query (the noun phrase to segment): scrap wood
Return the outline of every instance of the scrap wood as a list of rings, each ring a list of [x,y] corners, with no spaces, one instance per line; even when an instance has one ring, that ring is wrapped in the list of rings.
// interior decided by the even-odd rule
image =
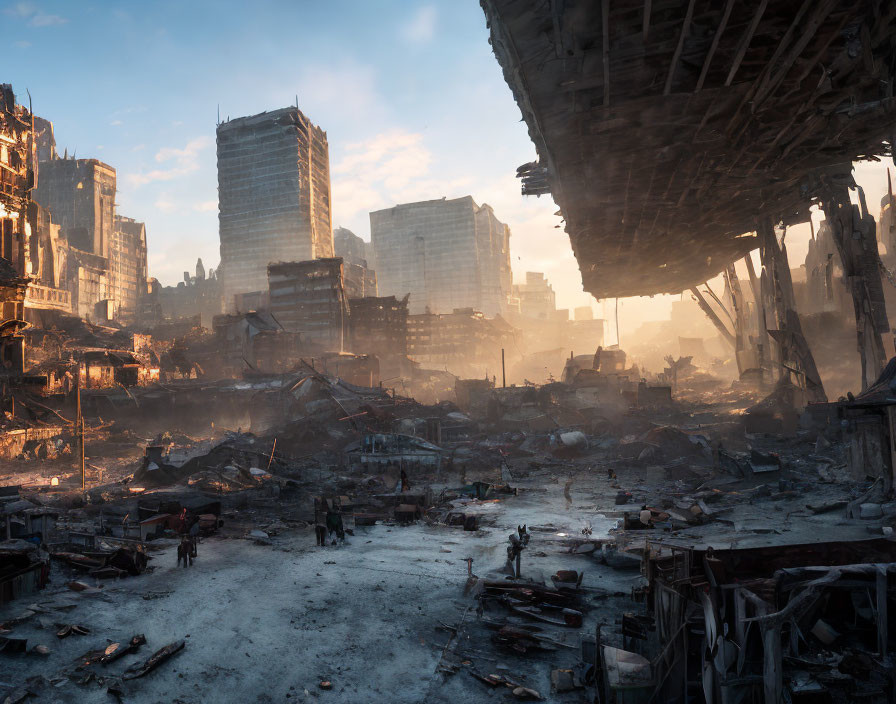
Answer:
[[[185,647],[185,641],[181,640],[170,643],[158,650],[143,663],[136,663],[130,667],[123,673],[122,678],[125,680],[135,679],[144,676],[165,662]]]
[[[70,635],[86,635],[90,633],[89,629],[83,626],[75,624],[67,624],[60,626],[56,633],[57,637],[61,639],[68,637]]]
[[[127,645],[122,646],[120,643],[111,643],[104,651],[103,655],[100,659],[101,664],[108,664],[117,660],[126,655],[137,651],[141,645],[146,644],[146,637],[142,634],[137,634],[131,638]]]

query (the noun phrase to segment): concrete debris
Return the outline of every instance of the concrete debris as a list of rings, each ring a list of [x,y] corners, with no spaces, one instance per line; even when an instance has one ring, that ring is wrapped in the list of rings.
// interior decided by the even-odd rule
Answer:
[[[591,306],[558,311],[556,291],[542,272],[512,272],[509,226],[471,196],[407,203],[370,213],[371,243],[332,223],[327,134],[295,106],[217,123],[221,264],[208,271],[200,259],[176,288],[147,277],[146,227],[116,212],[116,169],[99,161],[57,154],[51,123],[18,104],[9,84],[0,84],[0,688],[0,702],[122,700],[453,702],[494,698],[507,701],[716,702],[893,701],[896,576],[896,359],[884,359],[896,297],[880,276],[896,281],[896,199],[888,186],[878,229],[848,164],[892,152],[894,11],[889,2],[863,3],[680,3],[616,5],[482,0],[494,48],[541,157],[518,170],[527,194],[553,194],[574,246],[586,290],[608,297],[689,291],[664,320],[634,326],[595,319]],[[791,271],[785,227],[809,221],[812,203],[826,220],[811,236],[804,269]]]

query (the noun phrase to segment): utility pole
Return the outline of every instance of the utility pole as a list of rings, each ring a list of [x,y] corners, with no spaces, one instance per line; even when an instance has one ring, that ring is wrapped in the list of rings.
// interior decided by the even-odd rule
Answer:
[[[506,389],[506,383],[505,360],[505,350],[503,347],[501,351],[502,357],[502,387]]]
[[[77,369],[76,414],[76,430],[79,440],[79,458],[81,482],[81,486],[82,492],[85,488],[85,459],[84,436],[84,424],[82,412],[81,400],[80,366],[79,364]]]

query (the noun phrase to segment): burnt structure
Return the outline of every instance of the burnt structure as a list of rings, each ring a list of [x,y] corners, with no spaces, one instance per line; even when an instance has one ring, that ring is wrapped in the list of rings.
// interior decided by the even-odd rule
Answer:
[[[33,212],[31,198],[34,177],[32,153],[33,143],[30,112],[17,104],[11,86],[0,83],[0,375],[21,374],[24,370],[24,339],[18,334],[24,317],[24,301],[28,280],[25,275],[31,229],[28,213]]]
[[[896,62],[893,39],[896,5],[840,0],[797,4],[776,0],[749,4],[687,0],[654,7],[652,2],[548,3],[533,8],[507,0],[482,0],[496,56],[525,118],[540,159],[519,168],[525,194],[551,193],[560,207],[586,289],[598,298],[678,292],[712,277],[757,246],[774,256],[775,248],[761,246],[769,223],[806,222],[812,204],[823,202],[855,301],[857,332],[866,386],[881,369],[882,302],[874,237],[850,238],[850,232],[865,232],[864,214],[850,209],[846,189],[853,186],[851,162],[890,152],[895,108],[890,87]],[[763,260],[768,276],[779,266]],[[804,356],[791,350],[779,352],[779,357]],[[799,332],[785,328],[783,336],[791,340]]]
[[[457,375],[468,377],[480,377],[484,374],[494,377],[500,377],[502,348],[515,349],[516,330],[499,316],[489,320],[483,313],[470,308],[463,308],[444,314],[427,313],[408,316],[407,352],[410,357],[427,368],[446,369]]]
[[[426,312],[447,313],[457,308],[472,307],[490,316],[506,312],[511,288],[511,276],[509,246],[510,228],[497,220],[490,206],[476,204],[471,195],[451,200],[442,199],[405,204],[370,213],[371,237],[376,255],[378,285],[380,294],[400,296],[410,294],[410,313],[417,314]]]
[[[270,312],[284,330],[301,333],[302,342],[315,345],[324,351],[342,351],[345,346],[349,312],[348,301],[343,282],[343,260],[337,257],[305,261],[272,263],[268,265]]]
[[[352,349],[358,353],[373,354],[381,357],[391,355],[406,355],[408,350],[407,340],[408,330],[408,295],[400,300],[393,296],[383,297],[372,297],[351,298],[349,302],[351,311],[350,320]]]
[[[218,272],[226,309],[230,308],[233,294],[266,289],[268,263],[283,261],[303,261],[333,256],[328,145],[325,132],[313,124],[295,106],[223,122],[217,126],[217,142],[220,244],[221,262]]]

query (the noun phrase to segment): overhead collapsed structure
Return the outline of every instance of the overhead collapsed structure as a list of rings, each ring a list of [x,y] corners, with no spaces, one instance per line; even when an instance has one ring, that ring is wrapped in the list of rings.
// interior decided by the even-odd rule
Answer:
[[[896,72],[896,2],[889,1],[685,0],[661,3],[650,0],[554,0],[536,4],[510,0],[480,0],[490,27],[492,47],[526,122],[539,159],[518,169],[524,194],[551,194],[561,210],[586,290],[598,298],[677,293],[720,273],[727,265],[760,245],[753,233],[765,218],[790,224],[807,220],[814,197],[851,184],[851,162],[891,154],[896,122],[894,79]]]

